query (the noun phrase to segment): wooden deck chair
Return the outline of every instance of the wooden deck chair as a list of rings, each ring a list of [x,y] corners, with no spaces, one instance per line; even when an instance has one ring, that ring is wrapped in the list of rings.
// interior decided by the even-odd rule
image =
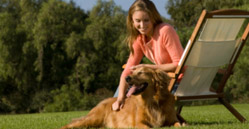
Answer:
[[[243,116],[224,99],[223,89],[230,75],[244,45],[248,36],[249,28],[248,20],[249,16],[249,12],[240,10],[228,9],[230,10],[220,10],[209,12],[205,10],[203,11],[193,32],[191,37],[188,42],[180,61],[171,81],[169,87],[170,91],[176,82],[180,84],[174,94],[177,101],[179,102],[183,101],[190,100],[216,99],[222,104],[241,122],[245,122],[246,120]],[[213,90],[209,90],[217,73],[222,73],[222,78],[217,89]],[[185,121],[180,115],[183,105],[178,105],[177,112],[180,120]],[[184,76],[179,83],[179,76],[184,70]]]

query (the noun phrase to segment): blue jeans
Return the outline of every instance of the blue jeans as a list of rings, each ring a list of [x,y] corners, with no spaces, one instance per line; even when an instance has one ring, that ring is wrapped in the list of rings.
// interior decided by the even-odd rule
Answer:
[[[113,97],[118,97],[119,89],[118,87],[115,92]]]
[[[171,91],[171,92],[173,95],[176,91],[179,85],[179,83],[175,83]]]

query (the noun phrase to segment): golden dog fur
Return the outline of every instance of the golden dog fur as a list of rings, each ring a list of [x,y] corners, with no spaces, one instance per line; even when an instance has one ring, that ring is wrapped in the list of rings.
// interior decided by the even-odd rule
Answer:
[[[125,99],[125,103],[123,108],[118,111],[112,111],[112,105],[116,100],[118,98],[110,98],[106,99],[101,102],[89,112],[89,114],[61,128],[63,129],[72,128],[82,128],[93,127],[98,128],[102,127],[113,128],[149,128],[169,126],[177,126],[175,127],[181,126],[177,118],[175,108],[175,102],[174,97],[168,90],[168,86],[170,79],[165,72],[157,69],[157,70],[145,67],[140,67],[133,72],[128,78],[127,80],[130,85],[139,86],[144,84],[148,84],[144,91],[138,94],[132,96]]]

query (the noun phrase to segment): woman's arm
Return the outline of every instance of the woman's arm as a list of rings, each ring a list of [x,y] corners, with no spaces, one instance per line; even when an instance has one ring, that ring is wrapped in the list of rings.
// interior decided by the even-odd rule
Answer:
[[[133,46],[134,52],[134,54],[130,54],[129,58],[126,64],[124,71],[123,71],[121,76],[120,78],[119,87],[119,91],[117,99],[117,101],[113,103],[112,108],[114,110],[119,110],[119,108],[122,108],[124,104],[124,100],[126,97],[126,93],[128,86],[126,83],[125,78],[125,77],[131,73],[131,67],[135,66],[135,65],[139,64],[142,59],[142,58],[144,55],[139,45],[139,42],[134,42]]]
[[[125,96],[126,92],[125,92],[128,87],[128,85],[126,83],[124,78],[121,78],[120,80],[119,87],[119,91],[117,99],[112,105],[112,110],[116,111],[120,109],[121,108],[123,108],[124,104]]]

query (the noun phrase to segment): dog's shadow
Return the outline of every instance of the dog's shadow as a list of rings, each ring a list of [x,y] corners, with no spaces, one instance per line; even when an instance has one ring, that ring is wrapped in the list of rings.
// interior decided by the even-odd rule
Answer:
[[[231,126],[235,124],[242,124],[240,122],[228,121],[190,121],[192,122],[187,122],[187,125],[184,127],[191,127],[200,126],[198,127],[203,126],[201,127],[208,126],[221,126],[221,127],[225,125],[226,126]],[[247,123],[248,125],[248,122],[244,122]]]

